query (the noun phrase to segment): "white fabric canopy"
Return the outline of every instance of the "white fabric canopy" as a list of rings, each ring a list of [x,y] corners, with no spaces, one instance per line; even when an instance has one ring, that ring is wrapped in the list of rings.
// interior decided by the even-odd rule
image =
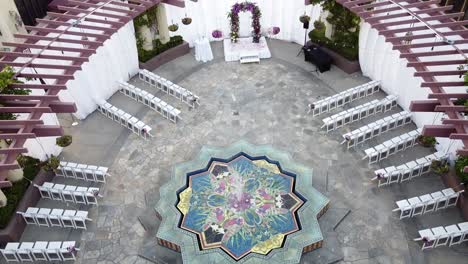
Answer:
[[[169,5],[165,5],[169,24],[174,23],[180,24],[178,32],[171,32],[171,35],[182,35],[185,40],[192,46],[194,41],[203,36],[209,37],[213,41],[211,34],[213,30],[218,29],[222,30],[225,38],[229,38],[230,28],[230,22],[227,16],[233,4],[243,1],[229,0],[198,0],[197,2],[185,1],[186,5],[185,9]],[[252,0],[257,3],[262,13],[261,21],[262,32],[266,32],[268,28],[275,26],[279,26],[281,31],[275,38],[294,42],[303,45],[305,31],[298,18],[305,12],[311,17],[311,23],[319,18],[322,8],[318,5],[314,6],[310,5],[306,7],[303,0]],[[245,13],[240,13],[240,27],[239,32],[241,36],[249,37],[252,30],[251,23],[251,15],[249,11]],[[182,24],[181,20],[186,14],[193,19],[193,23],[187,26]],[[312,30],[312,24],[308,31]]]

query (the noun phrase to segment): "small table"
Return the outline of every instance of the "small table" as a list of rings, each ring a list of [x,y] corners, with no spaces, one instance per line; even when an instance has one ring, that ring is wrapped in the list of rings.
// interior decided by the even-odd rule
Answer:
[[[209,41],[207,38],[203,37],[203,38],[196,40],[194,44],[195,48],[195,57],[197,61],[207,62],[213,60],[213,55]]]

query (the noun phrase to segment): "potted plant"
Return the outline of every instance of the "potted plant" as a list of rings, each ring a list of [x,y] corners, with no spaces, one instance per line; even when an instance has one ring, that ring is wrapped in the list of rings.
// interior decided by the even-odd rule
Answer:
[[[178,24],[172,24],[168,26],[168,30],[172,32],[176,32],[177,31],[179,27]]]
[[[448,163],[437,160],[433,160],[431,164],[431,169],[436,173],[440,175],[445,174],[449,172],[449,167]]]
[[[301,23],[305,23],[310,21],[311,18],[309,18],[311,17],[305,14],[304,14],[302,15],[301,15],[299,19]]]
[[[431,136],[427,136],[421,135],[417,138],[418,143],[422,145],[424,147],[428,148],[433,147],[435,146],[437,142],[435,137]]]
[[[50,155],[52,156],[46,161],[44,163],[42,167],[45,171],[50,171],[48,172],[54,171],[58,168],[60,164],[60,160],[56,157],[54,155]]]
[[[461,179],[459,180],[465,184],[467,184],[468,182],[468,173],[464,172],[464,169],[467,165],[468,167],[468,156],[459,156],[455,162],[455,171],[456,175]]]
[[[72,136],[70,135],[65,135],[63,136],[62,136],[56,139],[56,145],[60,146],[61,147],[65,147],[69,146],[72,142]]]
[[[188,17],[187,18],[187,14],[183,19],[182,17],[182,23],[185,25],[190,25],[192,22],[192,18]]]

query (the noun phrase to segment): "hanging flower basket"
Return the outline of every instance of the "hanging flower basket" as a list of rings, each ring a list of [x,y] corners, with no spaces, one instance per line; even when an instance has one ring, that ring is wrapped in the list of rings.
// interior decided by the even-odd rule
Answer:
[[[219,39],[223,37],[223,33],[222,31],[217,29],[216,31],[215,29],[212,33],[212,37],[216,39]]]
[[[178,24],[173,24],[168,26],[169,31],[174,32],[176,32],[179,28]]]
[[[299,20],[300,20],[301,23],[305,23],[310,21],[311,17],[310,19],[310,16],[303,14],[305,15],[300,16]]]
[[[72,142],[72,136],[68,135],[63,135],[65,136],[62,136],[56,139],[56,145],[60,146],[61,147],[65,147],[69,146]]]
[[[271,27],[268,32],[270,35],[276,35],[280,33],[280,27],[274,26],[275,27]]]
[[[188,17],[184,17],[183,19],[182,17],[182,23],[185,25],[190,25],[192,22],[192,18]]]

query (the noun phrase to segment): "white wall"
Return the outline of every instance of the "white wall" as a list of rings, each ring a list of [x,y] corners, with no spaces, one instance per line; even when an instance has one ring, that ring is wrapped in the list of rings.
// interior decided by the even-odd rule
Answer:
[[[374,80],[380,80],[384,91],[390,94],[394,94],[398,96],[398,104],[406,110],[409,110],[410,103],[414,100],[427,100],[430,89],[421,87],[422,78],[413,76],[415,69],[407,66],[408,60],[399,58],[400,53],[396,50],[392,50],[392,44],[385,42],[385,38],[379,35],[377,30],[371,28],[368,23],[362,23],[359,38],[359,55],[361,68],[364,75]],[[424,125],[441,124],[441,118],[447,116],[443,113],[432,113],[418,112],[413,114],[413,119],[418,127],[423,127]],[[450,140],[446,138],[436,138],[440,144],[436,147],[440,150],[451,153],[453,158],[456,150],[462,146],[462,142],[458,140]],[[457,65],[445,66],[428,67],[429,70],[456,70]],[[457,76],[439,76],[435,79],[442,81],[461,81]],[[435,60],[441,60],[460,59],[457,54],[448,56],[438,56]],[[448,92],[465,92],[465,88],[461,87],[449,88]],[[413,49],[414,52],[419,52],[430,51],[432,47]],[[424,57],[421,61],[427,61],[434,60],[434,57]],[[446,47],[436,47],[435,50],[442,50],[447,49]],[[411,43],[418,43],[423,42],[420,40],[415,40]],[[428,32],[418,32],[418,34],[430,33]],[[450,29],[437,29],[443,31]]]

